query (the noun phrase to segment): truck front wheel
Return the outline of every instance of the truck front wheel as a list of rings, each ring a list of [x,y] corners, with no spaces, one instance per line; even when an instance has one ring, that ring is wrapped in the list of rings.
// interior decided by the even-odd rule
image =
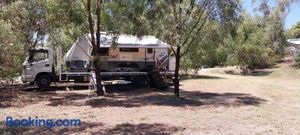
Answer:
[[[51,83],[51,79],[48,75],[42,74],[44,75],[39,75],[36,81],[37,84],[39,88],[44,89],[49,87]]]

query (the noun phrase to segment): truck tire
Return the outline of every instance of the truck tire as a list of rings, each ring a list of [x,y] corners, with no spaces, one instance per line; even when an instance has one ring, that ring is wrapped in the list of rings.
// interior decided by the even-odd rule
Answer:
[[[44,75],[39,75],[36,81],[37,84],[40,89],[44,89],[49,87],[51,83],[51,79],[49,75],[42,74]]]

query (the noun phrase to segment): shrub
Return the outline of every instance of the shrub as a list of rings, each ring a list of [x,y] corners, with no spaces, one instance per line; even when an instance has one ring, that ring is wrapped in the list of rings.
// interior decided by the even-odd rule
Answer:
[[[273,50],[269,48],[264,49],[261,53],[260,58],[260,63],[259,61],[260,65],[259,63],[260,67],[258,68],[267,68],[275,64],[276,58]]]
[[[296,58],[295,59],[296,64],[294,64],[298,67],[300,67],[300,53],[298,53]]]

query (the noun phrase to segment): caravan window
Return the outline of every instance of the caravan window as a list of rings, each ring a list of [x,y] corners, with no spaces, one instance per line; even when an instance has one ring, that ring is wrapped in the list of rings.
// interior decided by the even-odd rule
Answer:
[[[120,48],[120,52],[139,52],[139,48]]]
[[[148,48],[147,51],[148,54],[152,54],[153,53],[153,49],[152,48]]]

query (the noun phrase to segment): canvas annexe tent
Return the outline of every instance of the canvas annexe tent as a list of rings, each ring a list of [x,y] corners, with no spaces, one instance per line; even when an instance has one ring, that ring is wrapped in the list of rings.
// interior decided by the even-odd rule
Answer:
[[[130,35],[120,35],[115,39],[115,43],[113,46],[113,38],[111,35],[101,32],[101,42],[100,46],[101,48],[100,53],[105,56],[105,61],[101,66],[103,71],[115,72],[119,72],[144,71],[150,71],[156,68],[163,70],[169,70],[169,55],[168,51],[169,45],[158,39],[154,36],[144,36],[140,38],[136,36]],[[69,71],[89,71],[93,65],[91,61],[93,48],[90,41],[90,35],[86,34],[78,38],[76,42],[72,45],[71,49],[67,52],[64,58]]]

